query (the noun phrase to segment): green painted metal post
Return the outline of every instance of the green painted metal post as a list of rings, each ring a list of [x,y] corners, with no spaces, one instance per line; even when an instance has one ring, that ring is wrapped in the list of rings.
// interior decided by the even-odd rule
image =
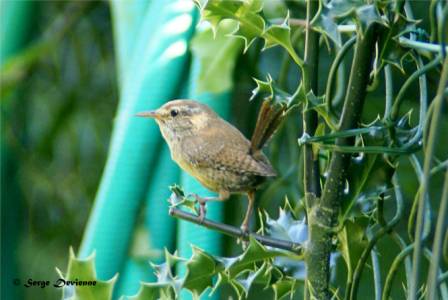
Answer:
[[[80,250],[80,256],[85,257],[95,250],[97,254],[96,265],[99,279],[109,279],[124,266],[132,233],[135,223],[136,216],[147,191],[147,186],[154,168],[154,162],[158,154],[157,150],[161,141],[157,126],[146,120],[133,117],[136,112],[156,107],[173,98],[181,83],[184,68],[187,62],[187,51],[189,38],[191,37],[195,14],[193,4],[188,1],[153,1],[148,7],[136,41],[128,76],[122,78],[121,98],[114,127],[108,159],[100,186]]]

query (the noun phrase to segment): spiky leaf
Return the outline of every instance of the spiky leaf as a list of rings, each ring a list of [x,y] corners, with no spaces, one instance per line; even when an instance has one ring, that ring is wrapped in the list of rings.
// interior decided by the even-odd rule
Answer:
[[[63,284],[63,299],[78,300],[112,299],[112,294],[117,277],[117,275],[107,281],[102,281],[97,279],[94,262],[95,258],[94,253],[85,259],[80,259],[76,257],[72,249],[70,248],[69,262],[66,275],[58,270],[60,276],[61,276],[60,282],[56,282],[55,284]],[[67,284],[68,281],[75,282],[85,281],[95,283],[91,285]],[[65,281],[64,285],[61,280]]]
[[[208,287],[212,287],[212,278],[216,273],[216,263],[213,257],[209,255],[202,250],[196,247],[192,247],[193,253],[191,258],[186,262],[186,266],[187,272],[185,278],[183,282],[183,287],[191,291],[195,297],[199,297]]]
[[[227,36],[236,30],[237,25],[236,21],[230,20],[226,20],[218,25],[214,35],[212,28],[208,27],[196,33],[192,41],[191,47],[194,54],[200,61],[200,67],[199,76],[197,82],[197,92],[201,93],[205,92],[218,93],[231,90],[233,83],[232,76],[237,58],[243,46],[243,41]]]
[[[273,283],[273,287],[275,298],[277,300],[281,299],[289,295],[292,300],[294,293],[298,286],[298,282],[296,279],[292,278],[284,278],[284,279],[277,281],[274,285]]]
[[[356,218],[356,221],[348,220],[342,230],[338,234],[338,238],[340,242],[339,246],[342,255],[346,263],[349,274],[352,274],[357,263],[360,258],[363,251],[367,245],[368,241],[365,235],[365,230],[367,226],[367,218]]]

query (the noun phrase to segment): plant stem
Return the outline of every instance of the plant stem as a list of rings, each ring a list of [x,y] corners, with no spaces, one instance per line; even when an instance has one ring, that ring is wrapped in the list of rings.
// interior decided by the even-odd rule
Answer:
[[[419,78],[420,76],[424,76],[427,72],[436,67],[440,64],[441,58],[442,57],[438,56],[424,66],[420,66],[420,60],[417,64],[418,68],[406,81],[401,88],[398,94],[392,107],[390,118],[394,121],[398,118],[400,107],[404,98],[405,94],[409,87],[411,87],[415,80]]]
[[[390,116],[392,105],[394,91],[393,90],[393,81],[392,70],[390,65],[386,65],[384,68],[385,84],[385,91],[386,89],[385,98],[385,102],[386,100],[385,106],[385,110],[383,118],[383,120],[387,120]]]
[[[318,95],[318,76],[319,37],[318,33],[312,30],[310,23],[314,16],[319,10],[319,1],[307,0],[307,24],[306,28],[304,62],[302,83],[306,96],[311,92],[315,95]],[[314,255],[308,255],[314,251],[312,246],[320,243],[315,235],[315,231],[309,225],[309,237],[308,244],[311,248],[307,248],[305,258],[307,273],[307,282],[309,295],[311,299],[330,299],[329,282],[329,256],[326,257],[327,261],[322,259],[316,260]],[[308,224],[311,225],[309,217],[312,213],[311,207],[314,207],[319,200],[321,193],[318,156],[314,155],[312,145],[306,144],[303,148],[305,205],[306,205],[308,218]],[[317,127],[318,117],[316,111],[307,109],[308,101],[303,110],[303,135],[309,136],[313,136]],[[308,292],[305,296],[308,298]],[[332,245],[325,245],[330,247]]]
[[[445,51],[448,51],[448,47],[442,48],[443,46],[444,45],[428,43],[411,40],[407,38],[403,37],[399,37],[399,44],[404,47],[411,48],[412,48],[416,50],[434,52],[439,52],[443,49],[445,49]]]
[[[376,248],[374,248],[371,253],[372,269],[374,281],[375,293],[375,300],[381,300],[381,293],[382,295],[381,288],[381,271],[380,264]]]
[[[286,250],[293,252],[296,254],[301,255],[303,251],[302,245],[290,241],[273,238],[261,235],[254,233],[247,233],[240,229],[240,228],[222,223],[212,221],[207,219],[201,220],[198,216],[173,207],[170,207],[169,213],[171,216],[191,222],[222,233],[233,237],[238,238],[245,240],[249,240],[249,236],[254,238],[263,245]]]
[[[336,114],[333,109],[332,104],[332,99],[331,94],[334,77],[340,65],[348,51],[352,47],[356,40],[356,37],[352,37],[351,39],[347,41],[337,54],[335,59],[332,64],[329,73],[329,77],[328,75],[326,90],[325,99],[327,110],[332,116],[336,116]]]
[[[429,180],[432,160],[434,155],[437,131],[440,123],[444,101],[443,102],[444,93],[448,80],[448,58],[445,59],[436,97],[434,101],[434,110],[429,131],[428,141],[424,157],[423,175],[421,185],[421,191],[419,199],[415,235],[415,247],[413,255],[413,273],[412,273],[408,296],[410,300],[414,300],[418,299],[417,290],[418,290],[420,270],[420,263],[422,251],[422,235],[424,224],[425,198],[428,192],[429,186]]]
[[[357,296],[357,293],[363,269],[372,250],[376,244],[384,235],[388,233],[397,225],[401,218],[403,214],[403,200],[401,192],[398,184],[398,180],[396,176],[392,179],[394,184],[396,203],[396,213],[392,220],[384,226],[378,231],[377,231],[369,242],[367,246],[363,251],[359,259],[353,275],[352,285],[350,290],[348,291],[350,294],[348,299],[355,300]]]
[[[321,200],[317,202],[312,206],[308,215],[308,220],[310,233],[310,237],[305,255],[306,262],[309,267],[308,272],[308,278],[312,287],[311,293],[314,293],[314,298],[323,300],[332,298],[329,291],[329,259],[332,248],[332,241],[333,229],[336,225],[338,214],[340,210],[342,197],[350,161],[351,154],[336,152],[332,154],[328,174]],[[339,124],[339,130],[346,130],[356,128],[360,119],[363,107],[373,59],[373,51],[377,36],[377,25],[373,25],[368,28],[364,34],[358,33],[354,57],[354,61],[352,67],[346,96]],[[342,137],[336,139],[336,145],[341,146],[349,146],[354,144],[354,138],[350,137]]]
[[[304,66],[302,75],[303,77],[303,87],[306,95],[307,94],[312,91],[316,96],[318,93],[318,73],[319,37],[317,32],[313,31],[310,26],[307,26],[306,31],[305,43]],[[318,157],[314,157],[312,149],[312,145],[304,145],[304,180],[305,200],[307,207],[312,204],[309,201],[316,197],[320,197],[320,189],[319,174]],[[313,110],[309,110],[305,107],[303,111],[303,135],[313,136],[317,126],[318,117],[317,116],[317,112]],[[318,9],[318,2],[311,0],[307,2],[307,21],[309,22],[317,11]]]
[[[446,173],[445,180],[439,211],[433,245],[434,258],[431,262],[431,265],[427,283],[428,289],[427,299],[434,300],[437,294],[436,290],[437,284],[437,271],[441,256],[444,225],[448,208],[448,170]],[[444,91],[447,85],[448,77],[448,56],[446,56],[444,65],[436,97],[434,101],[436,101],[434,115],[431,124],[430,133],[428,141],[428,152],[425,157],[424,172],[424,185],[422,192],[422,198],[424,197],[430,176],[431,166],[431,161],[434,151],[434,145],[436,141],[435,137],[439,124],[444,104]],[[414,255],[414,259],[417,251],[417,247]],[[414,270],[418,267],[414,265]],[[417,238],[415,243],[418,243]]]

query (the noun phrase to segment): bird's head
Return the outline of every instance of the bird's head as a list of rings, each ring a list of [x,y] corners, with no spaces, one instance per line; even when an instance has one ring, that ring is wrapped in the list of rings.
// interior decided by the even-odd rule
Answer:
[[[193,100],[175,100],[168,102],[156,110],[141,112],[136,116],[152,118],[157,122],[165,138],[166,139],[170,140],[181,137],[180,135],[187,136],[193,134],[198,130],[208,125],[213,118],[214,120],[218,116],[206,105]]]

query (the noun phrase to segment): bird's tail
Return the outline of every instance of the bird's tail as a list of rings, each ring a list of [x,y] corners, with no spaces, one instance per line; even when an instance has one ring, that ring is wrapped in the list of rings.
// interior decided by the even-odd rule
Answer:
[[[278,128],[286,116],[287,105],[283,103],[275,102],[270,99],[265,99],[263,102],[259,112],[257,122],[251,139],[251,143],[250,152],[253,153],[260,151],[269,140]]]

